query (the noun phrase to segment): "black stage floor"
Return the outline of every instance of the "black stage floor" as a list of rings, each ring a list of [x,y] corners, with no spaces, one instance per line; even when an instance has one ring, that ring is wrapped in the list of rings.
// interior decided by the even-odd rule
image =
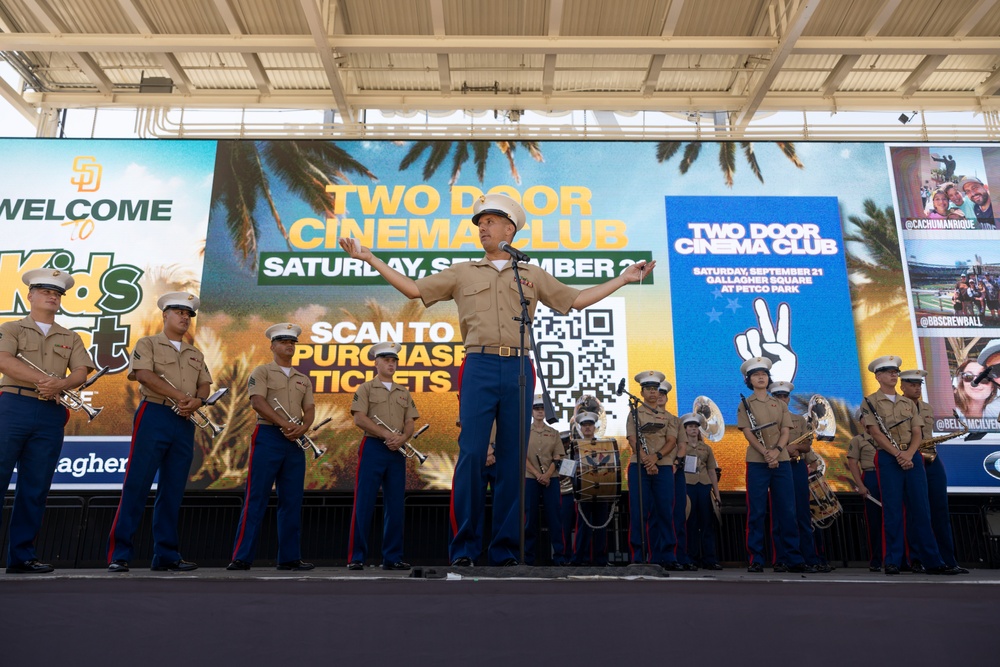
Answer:
[[[827,575],[751,574],[736,569],[715,573],[674,573],[668,578],[616,567],[599,572],[517,567],[510,578],[493,578],[491,568],[464,569],[459,579],[446,568],[434,568],[440,579],[415,578],[374,569],[358,572],[324,567],[303,575],[264,568],[236,573],[208,567],[190,574],[139,572],[113,576],[101,570],[66,570],[42,576],[0,575],[0,651],[5,665],[263,665],[325,664],[404,665],[666,665],[681,660],[700,665],[884,665],[997,666],[995,637],[1000,610],[1000,571],[980,569],[959,577],[869,574],[866,570],[839,570]]]

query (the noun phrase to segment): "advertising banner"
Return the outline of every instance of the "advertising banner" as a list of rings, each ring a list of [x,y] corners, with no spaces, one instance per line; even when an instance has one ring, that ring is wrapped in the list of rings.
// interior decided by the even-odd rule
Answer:
[[[1000,336],[993,293],[1000,257],[991,254],[989,183],[1000,183],[998,149],[988,146],[889,146],[879,143],[416,141],[0,141],[7,163],[20,165],[0,187],[0,223],[6,227],[0,255],[0,317],[17,320],[27,314],[22,271],[48,266],[73,271],[78,286],[64,298],[58,321],[79,331],[99,366],[113,369],[86,394],[86,400],[105,409],[93,423],[74,413],[55,481],[60,488],[112,488],[121,483],[139,393],[124,373],[134,341],[162,328],[156,298],[165,292],[184,289],[200,296],[203,304],[189,338],[205,355],[215,385],[231,392],[207,413],[223,430],[217,438],[198,428],[189,489],[240,489],[246,481],[250,439],[257,418],[247,399],[250,372],[272,358],[264,329],[285,320],[303,327],[293,362],[313,382],[318,420],[331,419],[314,437],[324,455],[307,454],[307,490],[352,490],[360,436],[349,411],[354,390],[375,375],[366,353],[375,342],[391,340],[403,345],[396,381],[409,387],[427,430],[415,444],[430,458],[407,466],[407,489],[449,489],[457,453],[458,388],[465,352],[454,302],[426,306],[399,293],[366,264],[350,258],[337,244],[340,237],[353,237],[399,272],[415,280],[483,255],[471,208],[482,193],[504,193],[523,203],[528,219],[513,244],[564,283],[583,290],[613,279],[634,262],[656,261],[652,275],[566,317],[539,306],[533,325],[545,381],[564,431],[581,401],[596,403],[601,418],[597,435],[618,438],[625,464],[627,400],[614,391],[622,379],[636,394],[635,373],[661,370],[674,387],[666,406],[675,415],[691,411],[698,396],[716,402],[722,422],[713,442],[725,490],[743,489],[746,442],[735,426],[736,400],[747,391],[738,368],[744,358],[761,354],[774,360],[776,378],[794,382],[791,409],[804,415],[813,396],[823,396],[835,423],[830,434],[815,443],[834,490],[848,490],[845,447],[858,428],[851,415],[876,385],[866,363],[886,353],[903,357],[904,367],[928,369],[927,396],[935,411],[935,433],[970,430],[940,447],[953,490],[1000,489],[1000,474],[986,460],[1000,448],[995,384],[972,388],[965,378],[988,365]],[[948,178],[957,183],[964,196],[933,194]]]

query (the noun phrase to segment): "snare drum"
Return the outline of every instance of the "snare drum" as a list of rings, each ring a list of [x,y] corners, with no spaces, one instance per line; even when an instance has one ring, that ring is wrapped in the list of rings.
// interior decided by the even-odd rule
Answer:
[[[577,471],[573,478],[574,494],[577,501],[598,500],[608,502],[616,501],[620,497],[622,484],[620,456],[617,440],[613,438],[599,438],[591,440],[574,440],[572,444],[576,448]]]
[[[812,525],[817,528],[822,529],[830,527],[843,510],[841,505],[835,494],[827,483],[823,474],[818,472],[809,475],[810,508]]]

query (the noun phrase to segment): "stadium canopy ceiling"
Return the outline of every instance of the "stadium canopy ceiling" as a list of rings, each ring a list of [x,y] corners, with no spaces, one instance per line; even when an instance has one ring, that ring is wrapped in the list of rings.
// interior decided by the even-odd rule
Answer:
[[[174,109],[212,108],[333,109],[345,124],[361,122],[364,110],[488,110],[557,112],[571,110],[721,112],[730,128],[744,129],[757,112],[782,110],[871,111],[971,111],[995,115],[1000,108],[1000,0],[44,0],[0,0],[0,52],[25,80],[20,91],[0,81],[0,94],[30,120],[52,109],[123,107]]]

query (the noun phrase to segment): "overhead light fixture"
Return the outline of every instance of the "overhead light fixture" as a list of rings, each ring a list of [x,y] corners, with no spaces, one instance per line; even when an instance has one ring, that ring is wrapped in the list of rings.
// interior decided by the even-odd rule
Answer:
[[[138,92],[152,94],[172,94],[174,87],[172,79],[168,77],[146,77],[142,73]]]
[[[914,111],[911,115],[907,116],[904,112],[899,115],[898,120],[901,124],[906,124],[913,120],[913,119],[917,114],[919,112]]]
[[[508,119],[512,122],[519,122],[521,116],[522,110],[513,109],[508,112]]]

